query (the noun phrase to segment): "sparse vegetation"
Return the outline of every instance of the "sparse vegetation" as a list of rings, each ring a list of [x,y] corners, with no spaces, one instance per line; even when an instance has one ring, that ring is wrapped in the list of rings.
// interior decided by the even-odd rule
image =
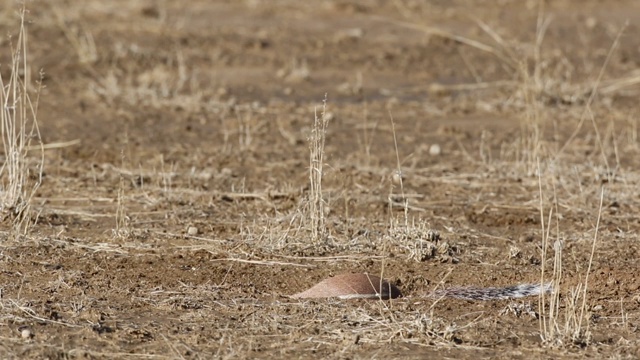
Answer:
[[[327,129],[329,118],[327,112],[327,100],[326,94],[320,115],[315,110],[313,127],[309,139],[310,156],[309,179],[310,187],[309,191],[308,206],[309,227],[311,231],[311,238],[314,243],[325,242],[328,235],[325,220],[325,215],[329,208],[328,207],[322,193],[322,182],[325,157],[325,145]]]
[[[32,219],[31,208],[32,199],[41,183],[43,159],[32,155],[38,152],[43,153],[37,119],[37,114],[39,89],[37,89],[36,98],[32,100],[32,78],[27,53],[27,34],[25,20],[26,9],[20,10],[20,20],[17,37],[12,37],[5,47],[10,55],[10,63],[4,66],[10,71],[7,79],[0,73],[0,122],[4,155],[2,166],[0,170],[0,213],[5,222],[11,222],[11,237],[17,239],[27,234]]]
[[[502,2],[501,8],[489,3],[329,1],[303,4],[293,1],[119,3],[90,1],[81,4],[26,2],[27,11],[14,4],[0,10],[0,80],[2,113],[0,269],[0,354],[16,358],[131,357],[183,358],[418,357],[539,357],[627,357],[640,349],[634,326],[639,316],[637,275],[640,150],[636,100],[640,92],[636,56],[640,41],[619,14],[632,14],[638,5],[631,1]],[[398,285],[405,297],[388,301],[303,300],[288,297],[326,278],[345,273],[369,273]],[[495,287],[551,281],[555,292],[536,298],[486,303],[425,296],[455,286]],[[48,75],[33,81],[42,66]],[[25,241],[3,241],[11,236]]]

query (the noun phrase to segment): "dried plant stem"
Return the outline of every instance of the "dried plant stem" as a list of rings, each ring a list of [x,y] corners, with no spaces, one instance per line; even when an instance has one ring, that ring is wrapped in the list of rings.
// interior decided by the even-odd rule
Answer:
[[[322,193],[322,182],[326,133],[329,120],[326,113],[327,96],[326,93],[323,101],[322,112],[319,117],[316,109],[314,116],[314,125],[309,139],[310,153],[310,166],[309,170],[310,190],[308,202],[308,215],[310,219],[311,233],[312,241],[317,243],[321,240],[326,238],[327,233],[325,223],[325,203]]]
[[[587,270],[586,272],[582,297],[582,303],[578,322],[578,326],[574,335],[574,341],[576,337],[581,336],[582,322],[584,319],[584,314],[586,310],[587,304],[587,296],[588,284],[589,276],[593,262],[596,247],[599,228],[602,213],[602,209],[604,197],[604,186],[601,190],[600,202],[598,211],[598,215],[596,225],[594,233],[594,238],[592,243],[592,247]],[[587,321],[587,329],[584,333],[588,333],[589,323]]]
[[[9,79],[6,83],[0,74],[0,118],[1,134],[5,159],[4,163],[0,169],[0,209],[4,217],[10,217],[12,222],[13,237],[18,237],[27,234],[30,224],[29,215],[30,203],[41,182],[44,152],[37,122],[38,95],[33,102],[28,91],[30,80],[27,56],[27,36],[25,24],[25,7],[20,11],[20,29],[16,43],[12,43],[11,69]],[[36,163],[36,174],[32,177],[31,170],[32,160],[28,155],[29,150],[34,148],[30,144],[34,139],[38,141],[40,153],[40,157]]]

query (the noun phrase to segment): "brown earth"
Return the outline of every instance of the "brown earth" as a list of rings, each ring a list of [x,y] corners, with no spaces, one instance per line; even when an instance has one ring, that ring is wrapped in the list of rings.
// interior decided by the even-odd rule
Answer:
[[[13,236],[10,216],[5,217],[0,248],[0,352],[3,358],[426,358],[639,358],[640,285],[637,232],[640,227],[640,143],[638,138],[640,41],[638,1],[348,1],[53,1],[27,2],[29,73],[45,72],[37,113],[45,149],[44,179],[32,203],[33,221],[26,238]],[[438,286],[499,286],[553,279],[555,242],[563,244],[557,315],[536,299],[478,302],[421,297]],[[380,274],[401,288],[406,297],[389,301],[294,300],[287,297],[329,276],[349,272]],[[312,232],[309,139],[326,94],[328,124],[323,164],[324,222]],[[18,5],[8,1],[0,16],[0,72],[6,80],[11,47],[19,26]],[[399,167],[404,177],[401,187],[391,179]]]

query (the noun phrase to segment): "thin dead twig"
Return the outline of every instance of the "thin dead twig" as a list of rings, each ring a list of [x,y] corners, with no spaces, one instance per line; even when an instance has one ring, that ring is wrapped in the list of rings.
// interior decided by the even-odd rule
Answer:
[[[32,146],[25,147],[27,151],[42,150],[46,150],[57,149],[67,147],[69,147],[80,144],[81,140],[79,139],[74,139],[74,140],[63,142],[52,143]]]
[[[41,322],[61,325],[69,327],[77,328],[84,327],[82,326],[68,323],[44,318],[37,315],[35,313],[32,309],[20,305],[14,300],[9,298],[8,302],[23,313],[29,317]]]
[[[385,256],[371,255],[346,255],[338,256],[316,257],[293,256],[285,255],[279,255],[275,254],[272,256],[290,259],[295,259],[311,261],[326,262],[351,261],[361,261],[364,259],[368,260],[379,259],[383,259]]]
[[[172,238],[180,238],[192,240],[211,242],[218,243],[222,243],[226,242],[226,240],[218,239],[214,239],[196,236],[185,234],[181,234],[171,233],[159,231],[152,231],[153,234],[159,235]]]
[[[492,54],[505,63],[515,68],[515,66],[511,58],[495,48],[482,42],[459,35],[448,31],[433,27],[410,23],[408,22],[391,19],[380,16],[371,16],[372,19],[393,24],[397,26],[420,31],[428,35],[433,35],[452,40],[469,46],[484,52]]]
[[[312,268],[316,266],[293,263],[273,261],[250,260],[245,259],[233,258],[222,258],[220,259],[215,259],[211,260],[212,262],[229,261],[244,263],[270,266],[277,265],[290,266],[308,268]]]
[[[263,193],[247,193],[225,192],[214,192],[213,195],[224,200],[261,200],[265,201],[286,198],[294,197],[294,193],[288,192],[269,192],[271,191]]]

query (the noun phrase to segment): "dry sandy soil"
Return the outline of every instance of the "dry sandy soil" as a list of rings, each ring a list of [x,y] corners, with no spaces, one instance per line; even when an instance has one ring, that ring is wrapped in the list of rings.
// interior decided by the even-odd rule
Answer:
[[[0,247],[0,353],[2,358],[426,358],[638,358],[640,311],[637,232],[640,228],[640,150],[639,127],[640,3],[636,1],[415,1],[411,0],[241,1],[54,1],[28,1],[27,21],[30,74],[45,71],[37,115],[45,148],[43,181],[32,202],[28,235],[16,237],[9,214],[3,217]],[[401,288],[406,297],[390,301],[298,300],[287,297],[329,276],[350,272],[378,273]],[[542,280],[556,280],[556,297],[481,302],[424,297],[432,289],[455,286],[500,286]],[[326,124],[321,203],[310,181],[310,144],[316,116],[321,118],[326,93]],[[6,0],[0,15],[0,73],[7,79],[12,42],[19,29],[19,3]],[[398,169],[404,174],[402,184],[391,180]]]

